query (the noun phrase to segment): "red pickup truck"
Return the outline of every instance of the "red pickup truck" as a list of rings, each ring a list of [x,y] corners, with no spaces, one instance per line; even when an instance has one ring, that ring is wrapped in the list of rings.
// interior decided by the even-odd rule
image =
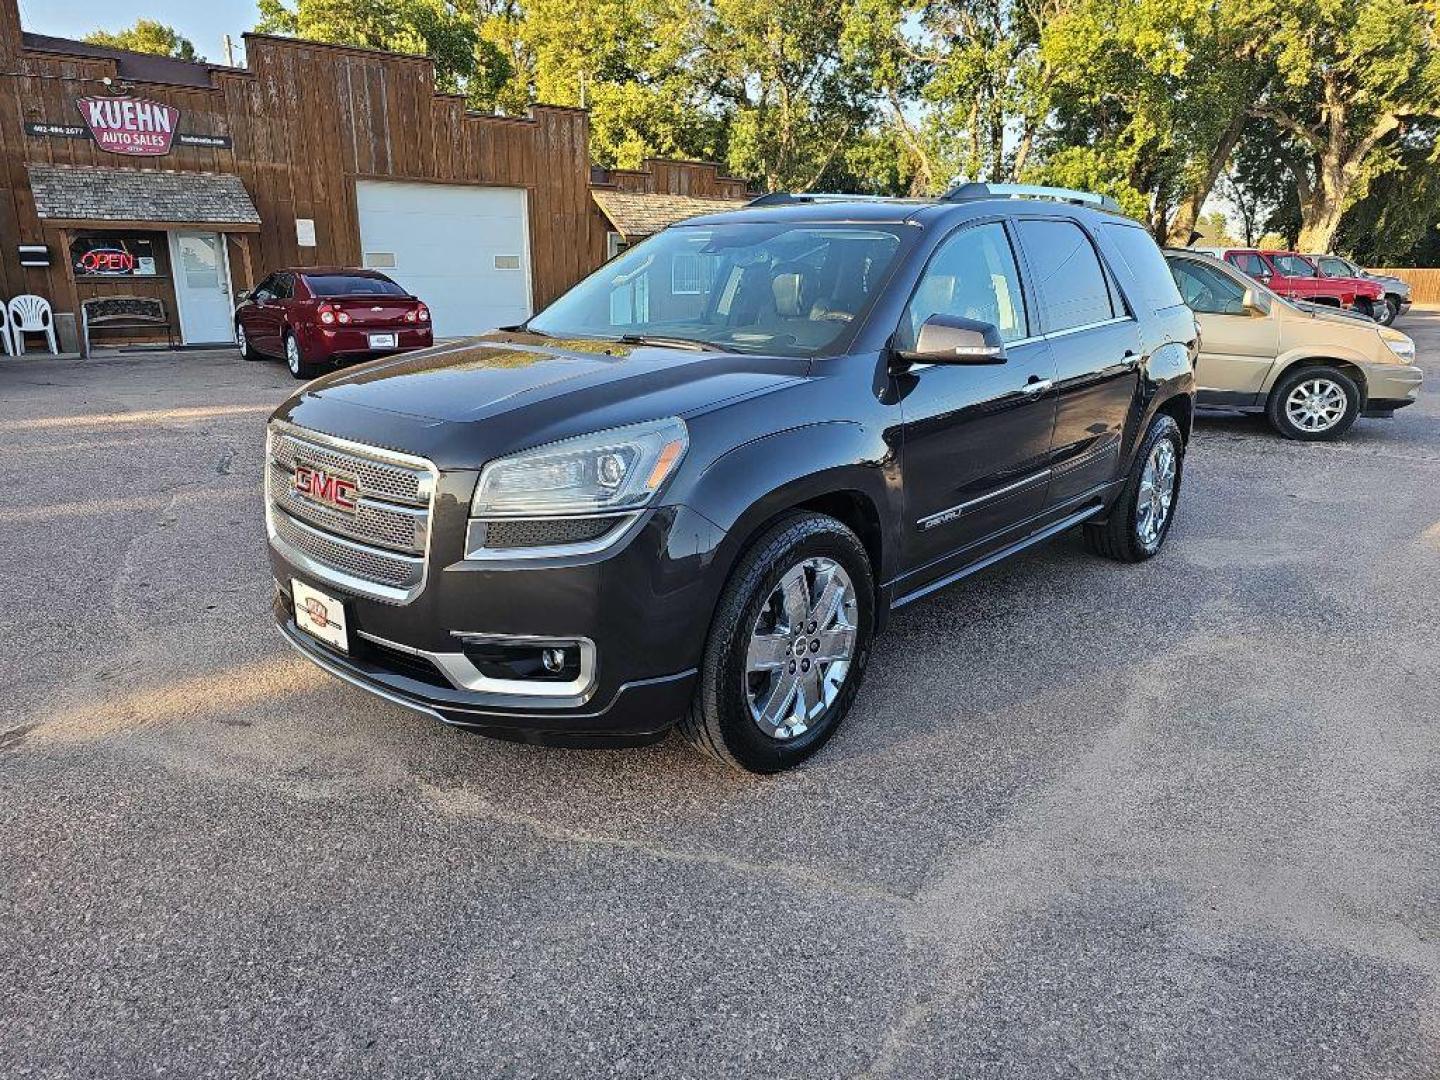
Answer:
[[[1326,277],[1311,260],[1295,252],[1248,249],[1221,249],[1212,252],[1236,268],[1259,281],[1286,298],[1329,305],[1356,311],[1373,319],[1382,308],[1384,291],[1378,282],[1355,277]]]

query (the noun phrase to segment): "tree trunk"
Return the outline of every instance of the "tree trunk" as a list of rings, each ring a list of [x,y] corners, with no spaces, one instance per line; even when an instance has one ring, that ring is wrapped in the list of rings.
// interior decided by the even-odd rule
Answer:
[[[1231,120],[1209,157],[1205,171],[1197,182],[1182,199],[1170,224],[1166,239],[1173,246],[1188,246],[1203,206],[1236,147],[1248,119],[1248,112],[1241,108]]]

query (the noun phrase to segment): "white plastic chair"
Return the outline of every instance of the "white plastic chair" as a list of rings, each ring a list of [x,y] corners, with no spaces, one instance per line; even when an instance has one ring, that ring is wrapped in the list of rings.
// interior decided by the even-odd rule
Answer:
[[[43,333],[46,337],[50,353],[58,355],[59,351],[54,329],[51,305],[42,297],[30,294],[14,297],[8,304],[11,327],[16,355],[25,355],[24,333]]]
[[[11,356],[15,355],[15,348],[12,340],[10,322],[8,314],[8,307],[4,301],[0,299],[0,345],[3,349],[4,355]]]

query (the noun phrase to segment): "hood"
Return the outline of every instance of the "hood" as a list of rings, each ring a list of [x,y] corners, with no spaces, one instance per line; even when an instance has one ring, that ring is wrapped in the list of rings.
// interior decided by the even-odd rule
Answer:
[[[1336,323],[1353,327],[1358,326],[1374,329],[1377,324],[1369,317],[1360,313],[1343,310],[1330,305],[1320,304],[1303,301],[1291,301],[1297,309],[1318,320]]]
[[[441,445],[484,444],[494,453],[509,445],[535,445],[573,435],[666,416],[688,417],[727,401],[804,381],[809,373],[810,360],[601,341],[552,339],[528,334],[499,332],[347,368],[306,385],[280,412],[299,422],[346,437],[352,424],[367,426],[359,414],[391,413],[405,430],[428,432],[415,452],[441,451]]]

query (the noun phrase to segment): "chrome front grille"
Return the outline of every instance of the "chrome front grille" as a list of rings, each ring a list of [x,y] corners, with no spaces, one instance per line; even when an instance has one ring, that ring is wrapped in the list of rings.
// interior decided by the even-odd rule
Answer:
[[[266,483],[268,530],[271,542],[282,556],[321,579],[360,594],[395,603],[407,603],[423,589],[432,502],[437,476],[434,466],[423,459],[274,422],[269,429]],[[355,510],[351,511],[314,500],[296,491],[294,476],[297,464],[355,481]]]

